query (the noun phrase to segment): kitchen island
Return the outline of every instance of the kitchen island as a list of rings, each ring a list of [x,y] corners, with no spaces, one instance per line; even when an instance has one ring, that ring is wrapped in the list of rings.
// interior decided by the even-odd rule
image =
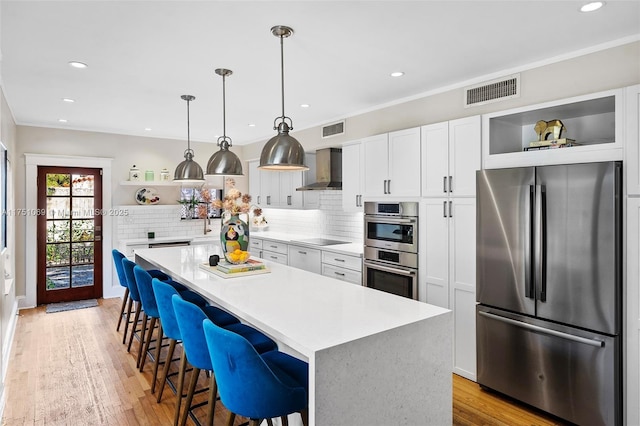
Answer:
[[[243,277],[221,278],[201,268],[212,254],[220,254],[219,244],[155,249],[142,249],[135,252],[137,264],[162,270],[219,306],[277,340],[280,350],[309,362],[309,425],[443,425],[452,423],[452,315],[449,310],[360,286],[354,285],[284,265],[265,261],[271,273]]]

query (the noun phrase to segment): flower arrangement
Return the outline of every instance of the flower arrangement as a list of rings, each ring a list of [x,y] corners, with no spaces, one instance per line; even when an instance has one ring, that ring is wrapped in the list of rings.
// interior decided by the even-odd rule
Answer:
[[[243,213],[248,214],[251,207],[251,195],[247,194],[242,194],[237,188],[230,188],[222,200],[215,200],[212,202],[212,206],[217,209],[223,209],[227,213],[231,215],[237,215]]]
[[[252,212],[253,214],[252,225],[257,228],[265,228],[268,224],[266,220],[265,216],[262,215],[263,212],[261,208],[257,207],[255,208],[254,208]]]

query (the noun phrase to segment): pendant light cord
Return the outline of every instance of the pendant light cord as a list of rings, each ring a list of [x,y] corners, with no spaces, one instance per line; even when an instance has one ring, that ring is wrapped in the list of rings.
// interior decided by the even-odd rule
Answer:
[[[284,90],[284,58],[283,39],[283,35],[280,35],[281,58],[281,84],[282,106],[282,118],[284,121],[285,117],[285,111]]]
[[[223,86],[222,96],[223,102],[223,141],[226,140],[226,91],[225,86],[226,88],[225,79],[226,81],[226,76],[223,72],[222,78]]]
[[[188,140],[188,152],[191,152],[190,143],[190,107],[189,109],[190,100],[188,99],[186,100],[187,104],[187,120]]]

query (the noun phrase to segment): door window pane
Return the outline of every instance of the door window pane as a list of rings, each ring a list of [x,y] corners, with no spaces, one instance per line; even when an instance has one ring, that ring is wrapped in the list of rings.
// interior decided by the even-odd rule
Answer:
[[[94,264],[88,265],[72,266],[71,270],[72,272],[72,277],[71,281],[72,283],[72,287],[82,287],[89,286],[93,285],[94,269]]]
[[[73,203],[72,216],[74,219],[83,218],[93,218],[94,214],[94,202],[93,198],[77,197],[73,197]]]
[[[94,196],[94,178],[92,175],[88,175],[74,174],[71,181],[72,189],[72,196]]]
[[[47,243],[58,242],[68,242],[70,237],[69,228],[69,220],[53,220],[51,221],[47,221]]]
[[[72,260],[74,265],[81,264],[93,263],[94,259],[94,243],[72,243]]]
[[[47,191],[47,195],[56,196],[66,196],[70,195],[71,175],[67,174],[47,174],[46,179]]]
[[[72,241],[93,241],[94,237],[94,220],[72,220]]]
[[[66,266],[67,267],[57,267],[47,268],[46,273],[46,291],[63,289],[70,288],[70,267]]]
[[[70,265],[70,248],[69,244],[47,244],[46,249],[46,266]]]
[[[70,198],[64,197],[65,198],[57,197],[47,197],[47,208],[46,213],[48,219],[62,219],[69,218],[71,209]]]

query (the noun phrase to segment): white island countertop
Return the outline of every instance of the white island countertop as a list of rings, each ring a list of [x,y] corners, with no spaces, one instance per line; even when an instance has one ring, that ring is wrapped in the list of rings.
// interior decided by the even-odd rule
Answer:
[[[281,349],[308,361],[310,369],[309,411],[310,425],[451,424],[452,316],[449,310],[360,286],[356,286],[316,274],[271,262],[265,261],[271,272],[267,274],[229,278],[221,278],[199,267],[212,254],[220,254],[219,244],[136,250],[136,263],[159,268],[221,307],[274,338]]]

